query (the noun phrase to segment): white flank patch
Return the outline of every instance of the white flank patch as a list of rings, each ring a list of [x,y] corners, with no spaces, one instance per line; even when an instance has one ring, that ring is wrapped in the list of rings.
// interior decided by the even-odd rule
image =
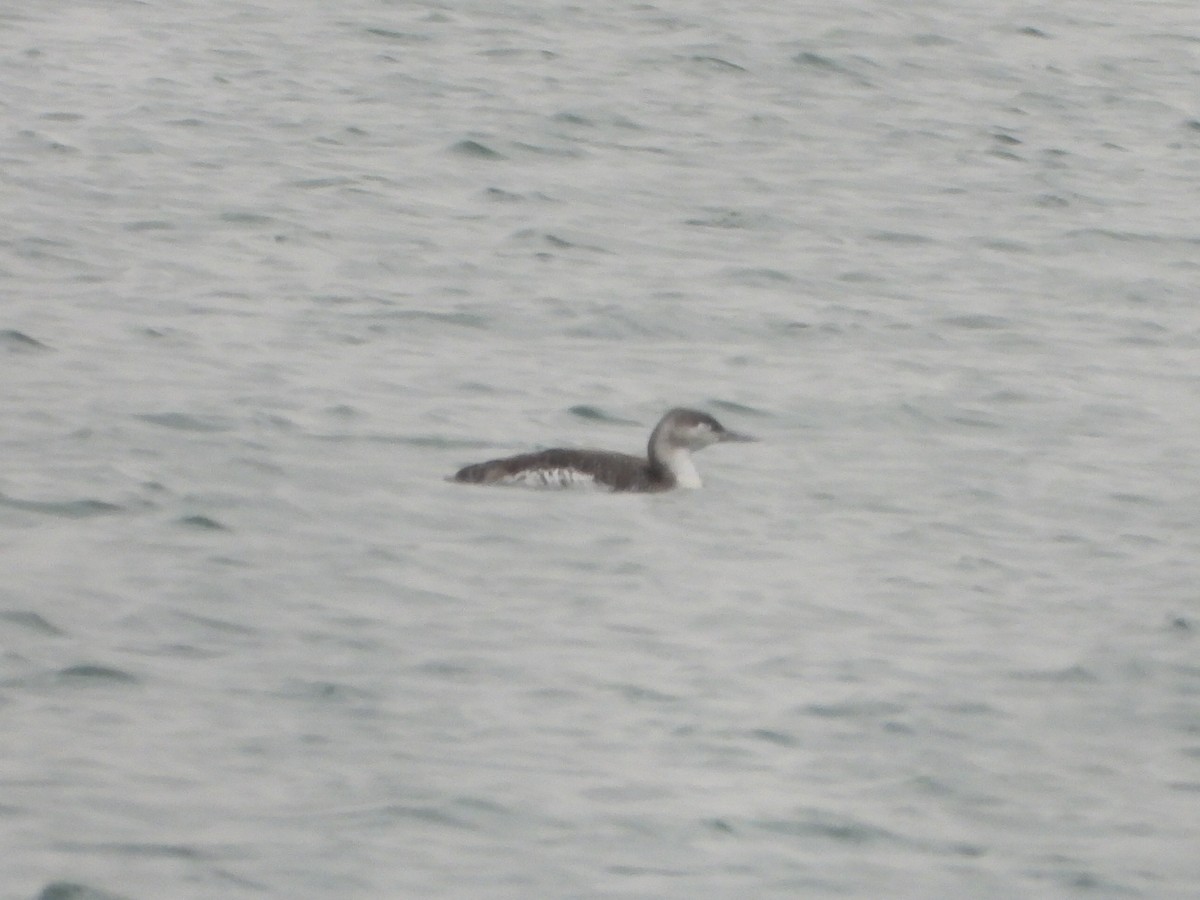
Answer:
[[[531,468],[505,477],[498,484],[553,489],[598,487],[593,476],[570,468]]]

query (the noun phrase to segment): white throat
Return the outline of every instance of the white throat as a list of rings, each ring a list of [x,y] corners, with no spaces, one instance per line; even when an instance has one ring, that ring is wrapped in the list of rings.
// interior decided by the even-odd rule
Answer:
[[[685,448],[670,448],[659,454],[660,461],[671,472],[675,479],[677,487],[682,488],[694,489],[702,487],[702,482],[699,474],[693,462],[690,452]]]

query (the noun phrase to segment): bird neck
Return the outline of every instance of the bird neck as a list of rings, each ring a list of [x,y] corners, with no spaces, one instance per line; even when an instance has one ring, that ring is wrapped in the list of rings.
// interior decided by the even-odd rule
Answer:
[[[680,488],[699,488],[703,485],[700,476],[693,462],[691,454],[686,448],[674,447],[654,447],[651,456],[651,464],[656,464],[671,474],[676,486]]]

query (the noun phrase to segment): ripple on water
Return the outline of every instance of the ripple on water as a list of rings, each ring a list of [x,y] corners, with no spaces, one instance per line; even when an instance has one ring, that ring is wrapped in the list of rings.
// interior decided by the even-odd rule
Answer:
[[[125,896],[115,894],[80,883],[63,881],[48,883],[37,896],[37,900],[127,900]]]
[[[569,407],[568,412],[582,419],[622,425],[639,425],[636,421],[616,416],[603,410],[599,407],[583,404]]]
[[[124,856],[147,857],[158,857],[191,860],[202,860],[212,858],[213,854],[207,853],[189,845],[179,844],[128,842],[65,842],[59,845],[63,849],[75,852],[88,852]]]
[[[789,223],[782,219],[763,212],[748,212],[743,210],[717,207],[704,209],[705,215],[686,219],[683,224],[694,227],[737,230],[780,230],[789,227]]]
[[[51,623],[38,613],[24,610],[5,610],[0,612],[0,619],[46,636],[60,636],[66,633]]]
[[[506,158],[504,155],[482,143],[471,139],[466,139],[456,143],[449,148],[451,152],[477,159],[492,160],[501,160]]]
[[[889,716],[898,715],[906,711],[904,706],[883,701],[863,701],[834,704],[809,704],[804,707],[804,713],[824,718],[851,718]]]
[[[1012,321],[1002,316],[983,314],[969,314],[965,315],[944,317],[939,320],[941,324],[969,330],[998,330],[1012,327]]]
[[[218,521],[203,515],[188,515],[177,520],[178,524],[193,528],[200,530],[211,531],[229,531],[230,529]]]
[[[107,666],[95,664],[80,664],[64,668],[57,673],[58,680],[69,683],[136,683],[139,679],[135,676],[123,670]]]
[[[755,268],[738,267],[725,270],[721,274],[721,278],[733,284],[750,287],[772,288],[782,284],[794,283],[795,278],[787,272],[777,269],[762,267]]]
[[[766,416],[769,414],[756,407],[737,402],[719,399],[709,399],[709,405],[720,410],[741,415],[762,416]]]
[[[1099,682],[1099,678],[1091,671],[1080,665],[1074,665],[1060,669],[1036,670],[1021,670],[1009,672],[1008,677],[1015,680],[1028,681],[1036,681],[1065,684],[1070,683],[1087,684]]]
[[[767,832],[795,836],[822,837],[841,843],[859,845],[885,843],[899,843],[903,840],[894,833],[880,826],[856,820],[849,817],[820,810],[805,810],[795,818],[758,820],[750,824]]]
[[[46,344],[18,330],[9,329],[0,331],[0,346],[10,352],[26,353],[50,350]]]
[[[23,500],[0,494],[0,506],[57,517],[73,519],[85,518],[122,512],[125,508],[116,504],[88,498],[72,501],[35,501]]]
[[[213,417],[200,417],[178,412],[169,412],[165,413],[139,414],[134,417],[145,422],[163,427],[186,431],[209,432],[222,432],[232,430],[232,424]]]

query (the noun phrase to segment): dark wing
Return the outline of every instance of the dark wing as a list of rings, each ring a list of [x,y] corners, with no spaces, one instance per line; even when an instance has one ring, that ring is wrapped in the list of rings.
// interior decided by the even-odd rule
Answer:
[[[635,456],[615,452],[557,448],[483,462],[467,466],[456,473],[453,480],[459,482],[485,484],[505,484],[560,488],[591,484],[614,491],[636,491],[643,492],[663,490],[672,485],[653,471],[645,460]]]

